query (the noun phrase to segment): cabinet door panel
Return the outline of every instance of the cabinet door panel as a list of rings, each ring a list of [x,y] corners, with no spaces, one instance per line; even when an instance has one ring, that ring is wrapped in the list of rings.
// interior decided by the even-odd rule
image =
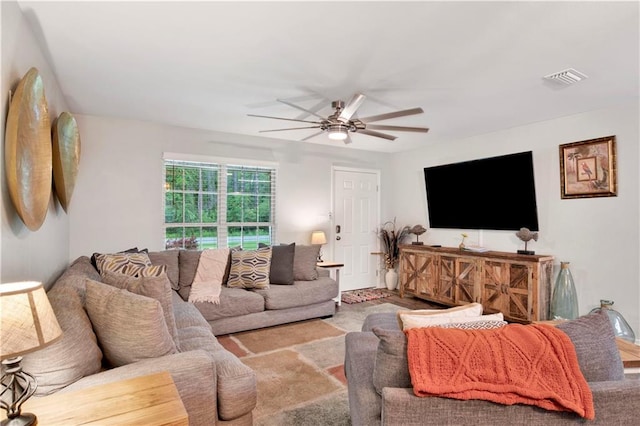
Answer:
[[[447,304],[453,304],[455,300],[456,272],[456,257],[440,256],[438,268],[437,284],[434,289],[434,300]]]
[[[480,297],[477,293],[479,269],[477,262],[473,260],[458,257],[456,267],[456,295],[455,300],[457,304],[463,304],[476,302]]]

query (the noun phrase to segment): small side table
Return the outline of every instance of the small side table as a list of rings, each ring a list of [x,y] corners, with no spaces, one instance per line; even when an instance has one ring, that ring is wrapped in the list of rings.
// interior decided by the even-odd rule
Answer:
[[[139,425],[188,426],[188,416],[169,372],[154,374],[115,382],[66,393],[55,393],[46,397],[29,399],[22,407],[22,411],[36,414],[39,425],[63,425],[67,426],[84,425],[116,426],[123,425]],[[1,418],[6,417],[3,409]]]
[[[317,262],[317,267],[323,268],[335,271],[335,280],[338,285],[339,293],[337,299],[337,303],[339,307],[341,304],[341,296],[342,290],[340,286],[340,269],[345,266],[343,263],[338,263],[329,261]]]

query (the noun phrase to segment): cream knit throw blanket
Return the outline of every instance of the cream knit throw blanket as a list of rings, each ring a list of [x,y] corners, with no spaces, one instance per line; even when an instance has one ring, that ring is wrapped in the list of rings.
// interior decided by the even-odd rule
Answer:
[[[199,302],[207,302],[215,304],[219,304],[221,291],[226,268],[229,258],[229,248],[223,249],[206,249],[202,251],[189,295],[188,301],[192,303]]]

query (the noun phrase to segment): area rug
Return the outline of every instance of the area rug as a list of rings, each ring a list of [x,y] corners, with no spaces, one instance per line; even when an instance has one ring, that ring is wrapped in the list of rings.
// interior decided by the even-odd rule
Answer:
[[[394,312],[404,308],[388,303],[371,306],[364,305],[337,311],[332,318],[304,321],[217,337],[221,344],[236,355],[257,373],[258,393],[257,407],[254,411],[254,425],[259,426],[330,426],[347,426],[351,424],[349,415],[346,380],[343,367],[345,352],[344,336],[347,332],[359,330],[366,315],[376,312]]]
[[[361,289],[343,292],[342,291],[341,299],[343,303],[352,304],[383,298],[391,296],[391,294],[385,290],[376,288],[364,288],[366,289]]]

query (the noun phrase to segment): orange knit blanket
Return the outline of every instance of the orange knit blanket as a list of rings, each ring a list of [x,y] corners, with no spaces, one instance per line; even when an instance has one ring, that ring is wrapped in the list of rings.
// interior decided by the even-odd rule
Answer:
[[[463,400],[480,399],[508,405],[519,404],[528,404],[555,411],[572,411],[587,419],[594,419],[595,413],[591,391],[580,370],[573,344],[565,333],[549,325],[528,325],[512,324],[501,328],[490,330],[475,330],[447,329],[438,327],[409,329],[405,331],[408,339],[408,365],[415,396],[440,396]]]

